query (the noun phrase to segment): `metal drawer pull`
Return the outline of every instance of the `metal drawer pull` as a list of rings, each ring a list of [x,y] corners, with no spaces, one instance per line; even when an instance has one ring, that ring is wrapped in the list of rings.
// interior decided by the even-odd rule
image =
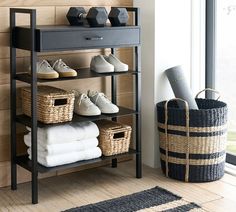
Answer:
[[[96,41],[103,40],[103,37],[86,37],[85,39],[87,40]]]

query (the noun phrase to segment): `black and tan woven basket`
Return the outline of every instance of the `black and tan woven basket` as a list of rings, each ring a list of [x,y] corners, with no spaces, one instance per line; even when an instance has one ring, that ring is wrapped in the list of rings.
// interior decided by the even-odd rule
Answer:
[[[132,130],[130,126],[108,120],[100,120],[95,122],[97,125],[99,129],[100,134],[98,140],[99,138],[99,147],[101,148],[103,155],[108,156],[124,153],[129,151],[130,142],[131,138],[131,132]]]
[[[38,86],[37,101],[37,110],[38,120],[42,122],[47,124],[52,123],[59,123],[64,122],[71,121],[73,117],[74,101],[74,94],[73,92],[69,92],[64,90],[49,86]],[[22,110],[25,115],[30,116],[31,116],[31,92],[30,87],[24,87],[26,88],[22,88]]]
[[[213,181],[221,178],[224,174],[225,158],[226,154],[227,126],[227,107],[226,103],[217,100],[207,99],[201,99],[197,96],[204,91],[213,89],[205,89],[197,94],[196,101],[200,110],[190,110],[187,102],[181,99],[175,99],[158,103],[157,106],[160,147],[161,167],[166,176],[176,179],[188,182],[202,182]],[[185,109],[180,109],[176,103],[178,101],[182,101],[185,105]]]

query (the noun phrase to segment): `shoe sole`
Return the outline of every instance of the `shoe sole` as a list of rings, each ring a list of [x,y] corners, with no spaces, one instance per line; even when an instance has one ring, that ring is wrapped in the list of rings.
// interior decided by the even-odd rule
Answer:
[[[79,115],[84,116],[100,116],[101,114],[102,113],[98,114],[89,114],[83,113],[85,114],[80,113],[76,113]]]
[[[42,79],[55,79],[59,78],[59,74],[58,73],[54,73],[48,74],[37,73],[37,78]]]
[[[76,77],[77,76],[77,72],[70,72],[60,73],[59,71],[59,76],[62,77]]]
[[[119,113],[119,110],[115,112],[103,112],[101,111],[102,114],[114,114]]]
[[[90,67],[91,71],[93,71],[97,73],[102,73],[100,74],[105,73],[110,73],[115,71],[114,68],[100,68]]]
[[[127,72],[129,68],[130,67],[126,66],[122,69],[123,68],[116,68],[115,66],[115,72]]]
[[[127,69],[123,70],[121,69],[122,70],[117,69],[119,70],[115,69],[115,72],[127,72],[129,70]]]
[[[116,114],[120,112],[118,111],[119,112],[106,113],[103,112],[101,113],[106,115],[107,113],[107,115],[112,114]]]

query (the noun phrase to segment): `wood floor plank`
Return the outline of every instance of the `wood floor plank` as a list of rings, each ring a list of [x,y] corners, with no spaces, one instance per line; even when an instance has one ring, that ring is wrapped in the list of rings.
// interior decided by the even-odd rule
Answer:
[[[212,201],[208,203],[203,204],[203,207],[207,210],[213,212],[235,212],[236,210],[236,200],[234,201],[230,200],[226,198],[222,198],[218,200]]]
[[[147,184],[154,186],[157,185],[185,198],[185,199],[189,201],[193,201],[199,204],[200,204],[214,200],[221,198],[221,196],[214,193],[210,191],[208,191],[202,188],[200,188],[196,185],[195,184],[182,182],[168,178],[165,177],[159,169],[154,171],[153,170],[153,169],[146,168],[144,178],[141,180],[145,180]],[[127,172],[127,174],[132,174],[134,171],[132,166],[128,169],[124,168],[123,172]]]
[[[55,212],[60,210],[64,210],[75,206],[70,202],[62,198],[58,199],[58,196],[55,195],[54,192],[44,186],[43,184],[39,183],[40,191],[44,195],[40,195],[39,198],[40,204],[34,205],[31,204],[31,200],[30,196],[31,188],[29,183],[25,184],[22,184],[18,186],[18,190],[16,191],[12,191],[8,189],[3,189],[3,190],[5,194],[5,207],[7,207],[9,211],[51,211]]]
[[[231,185],[236,186],[236,176],[231,175],[229,174],[225,174],[223,178],[220,180]]]
[[[200,184],[196,185],[199,186],[201,188],[216,194],[220,196],[224,197],[232,201],[236,201],[236,186],[231,185],[220,180],[220,181],[211,182],[209,183]]]
[[[18,206],[23,211],[42,211],[46,209],[49,211],[59,211],[71,208],[73,207],[101,201],[130,194],[157,186],[164,188],[184,198],[189,201],[198,203],[209,211],[223,211],[223,207],[228,212],[233,212],[235,207],[235,202],[225,197],[225,193],[219,194],[207,189],[209,185],[205,183],[197,184],[187,183],[181,182],[167,178],[158,170],[144,166],[143,168],[144,174],[142,179],[135,179],[135,164],[132,160],[131,162],[119,163],[117,169],[113,169],[109,167],[91,169],[83,171],[49,178],[40,180],[39,187],[39,204],[32,206],[30,196],[31,194],[30,183],[25,183],[18,186],[18,190],[13,192],[9,187],[0,189],[0,212],[3,208],[7,208],[10,211],[16,211]],[[217,181],[212,183],[217,185]]]

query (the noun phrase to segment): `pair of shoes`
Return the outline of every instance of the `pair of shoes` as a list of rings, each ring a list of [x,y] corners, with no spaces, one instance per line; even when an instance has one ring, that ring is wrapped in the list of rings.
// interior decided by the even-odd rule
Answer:
[[[128,71],[128,65],[124,63],[123,63],[116,57],[112,54],[111,54],[108,56],[98,55],[93,57],[91,61],[90,68],[92,70],[98,73],[102,73],[117,72],[123,72]]]
[[[87,96],[85,93],[81,93],[77,90],[73,90],[75,97],[74,112],[80,115],[87,116],[94,116],[101,115],[101,113],[108,114],[118,113],[119,112],[119,108],[108,99],[104,94],[96,91],[91,91],[89,90]]]
[[[63,59],[59,59],[55,61],[50,62],[52,63],[51,64],[46,60],[44,60],[37,62],[37,77],[41,79],[55,79],[61,77],[73,77],[77,76],[77,72],[65,64],[66,63],[61,60]]]

